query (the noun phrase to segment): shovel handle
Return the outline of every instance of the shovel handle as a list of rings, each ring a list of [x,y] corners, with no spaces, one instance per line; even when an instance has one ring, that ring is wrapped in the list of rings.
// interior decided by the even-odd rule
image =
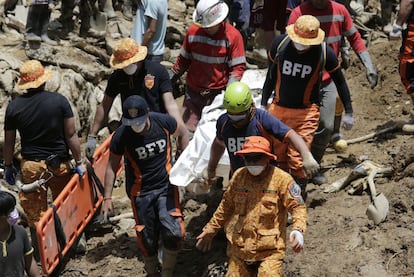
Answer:
[[[373,168],[371,172],[369,174],[367,178],[369,187],[371,194],[372,199],[373,201],[376,197],[376,188],[374,182],[374,178],[377,173],[378,173],[378,169],[377,168]]]

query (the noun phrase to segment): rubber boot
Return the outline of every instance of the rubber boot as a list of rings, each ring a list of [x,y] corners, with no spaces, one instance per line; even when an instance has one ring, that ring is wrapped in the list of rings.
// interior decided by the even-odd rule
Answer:
[[[143,258],[145,266],[146,267],[144,267],[147,273],[147,276],[156,277],[156,276],[160,276],[159,273],[159,264],[157,255],[152,255],[154,256],[144,256]]]
[[[38,243],[37,239],[36,230],[34,227],[31,227],[29,228],[31,237],[32,245],[34,249],[33,256],[36,262],[39,263],[40,261],[40,256]]]
[[[301,190],[301,195],[304,201],[306,202],[307,196],[307,194],[306,187],[308,183],[308,179],[294,177],[295,180],[298,185],[300,186]]]
[[[172,277],[173,275],[174,270],[176,262],[176,259],[178,254],[178,250],[170,250],[164,247],[163,249],[162,264],[162,268],[161,277]]]

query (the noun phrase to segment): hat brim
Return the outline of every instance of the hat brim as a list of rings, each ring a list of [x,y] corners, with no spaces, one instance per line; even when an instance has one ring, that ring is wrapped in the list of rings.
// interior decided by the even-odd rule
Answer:
[[[223,2],[222,4],[224,4],[223,8],[223,12],[220,17],[219,17],[214,21],[209,24],[204,25],[198,22],[197,21],[197,10],[195,9],[192,16],[194,24],[203,28],[208,28],[216,25],[224,21],[226,17],[227,17],[229,12],[229,8],[227,4]]]
[[[318,36],[314,38],[305,38],[301,37],[295,33],[294,28],[294,24],[289,24],[291,25],[286,26],[286,32],[291,40],[297,43],[304,45],[318,45],[322,43],[325,37],[325,32],[321,29],[319,28],[318,32]]]
[[[33,88],[37,88],[44,84],[44,83],[52,78],[52,74],[53,74],[51,70],[45,69],[44,74],[35,80],[33,81],[25,81],[20,78],[17,83],[17,88],[21,90],[25,90]]]
[[[243,156],[247,154],[264,154],[271,158],[271,159],[276,160],[277,158],[277,156],[271,153],[269,153],[264,150],[258,149],[259,148],[253,149],[249,148],[251,149],[244,149],[235,152],[235,155],[239,156]]]
[[[147,55],[147,47],[145,46],[139,46],[139,50],[137,54],[130,58],[126,60],[119,61],[115,59],[114,55],[112,54],[110,58],[110,64],[111,68],[116,69],[121,69],[126,67],[131,64],[141,61],[145,59]]]
[[[147,118],[147,114],[145,115],[143,115],[143,116],[131,119],[123,117],[122,118],[122,124],[128,126],[137,125],[141,125],[145,122]]]

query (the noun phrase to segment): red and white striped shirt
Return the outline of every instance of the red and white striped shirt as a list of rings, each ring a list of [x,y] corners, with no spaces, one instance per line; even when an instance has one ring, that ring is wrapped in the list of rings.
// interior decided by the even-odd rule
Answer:
[[[173,71],[180,75],[187,71],[187,84],[193,91],[210,90],[219,90],[225,88],[230,77],[234,77],[240,80],[244,72],[246,63],[244,48],[242,37],[238,30],[231,25],[223,22],[218,32],[212,37],[206,33],[204,29],[196,25],[192,25],[187,32],[177,60],[173,67]]]

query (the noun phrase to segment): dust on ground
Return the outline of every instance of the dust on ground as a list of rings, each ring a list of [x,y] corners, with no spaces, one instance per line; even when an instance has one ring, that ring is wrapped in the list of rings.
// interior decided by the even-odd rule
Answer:
[[[414,276],[414,137],[398,130],[358,143],[350,144],[345,153],[338,153],[329,148],[321,166],[329,168],[326,172],[330,183],[346,175],[360,162],[367,159],[393,169],[392,176],[375,178],[378,191],[384,194],[389,201],[389,211],[386,221],[376,226],[367,217],[365,213],[371,201],[367,192],[350,196],[345,189],[335,193],[324,193],[324,186],[309,185],[307,205],[308,209],[308,230],[305,236],[305,249],[299,254],[295,254],[288,246],[283,271],[284,276]],[[345,72],[351,90],[354,107],[355,127],[350,131],[342,131],[346,138],[356,138],[382,129],[398,122],[406,122],[412,119],[413,106],[400,81],[397,57],[400,41],[389,42],[384,40],[369,46],[369,51],[379,71],[379,83],[375,89],[371,90],[365,76],[365,70],[355,55],[352,56],[354,64]],[[116,225],[87,231],[88,242],[86,254],[73,256],[66,265],[61,276],[145,276],[142,262],[131,221],[126,223],[132,225],[122,232]],[[207,253],[201,253],[195,247],[195,238],[213,213],[221,198],[222,192],[219,188],[207,195],[198,197],[186,196],[183,205],[183,213],[185,217],[186,237],[179,255],[174,276],[225,276],[227,263],[225,234],[219,233],[214,240],[212,250]],[[119,214],[130,211],[129,201],[123,196],[123,187],[116,190],[115,208]]]

